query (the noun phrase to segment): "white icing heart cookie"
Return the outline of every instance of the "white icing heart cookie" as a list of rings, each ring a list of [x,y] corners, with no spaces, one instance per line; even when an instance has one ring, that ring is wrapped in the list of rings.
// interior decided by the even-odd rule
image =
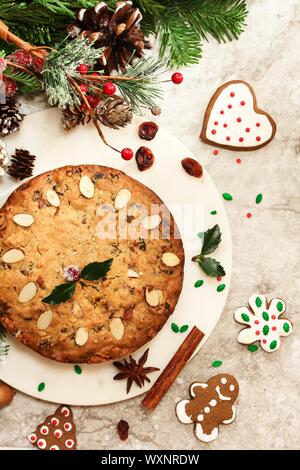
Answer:
[[[270,115],[257,107],[257,102],[255,93],[252,87],[247,83],[243,81],[235,80],[225,84],[218,89],[210,101],[205,114],[203,125],[200,137],[206,143],[216,146],[237,151],[244,150],[250,151],[261,148],[268,144],[274,138],[276,131],[276,123]]]

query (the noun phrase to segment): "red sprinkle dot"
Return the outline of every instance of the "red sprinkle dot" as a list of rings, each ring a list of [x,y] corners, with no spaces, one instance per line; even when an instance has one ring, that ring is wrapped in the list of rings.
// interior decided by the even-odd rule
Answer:
[[[257,330],[255,333],[257,336],[260,335],[260,331]]]
[[[214,128],[211,133],[214,135],[216,134],[216,130]]]
[[[242,138],[241,136],[239,139],[240,142],[243,142],[244,140],[243,136]]]
[[[218,121],[215,121],[214,124],[216,126],[219,124]]]
[[[230,136],[227,136],[226,139],[228,141],[232,140],[231,139]]]
[[[256,127],[260,127],[260,123],[258,123],[260,122],[256,123]]]
[[[218,276],[217,279],[217,280],[219,283],[222,279],[222,277]]]
[[[230,95],[230,97],[235,97],[235,93],[233,92],[231,92]]]
[[[262,342],[264,344],[268,343],[267,342],[267,340],[263,339]]]
[[[218,155],[219,153],[219,152],[216,148],[213,152],[214,155]]]
[[[243,119],[239,117],[238,119],[237,117],[237,122],[239,122],[239,124],[242,120]]]
[[[221,109],[220,114],[223,115],[224,113],[223,109],[222,111]]]
[[[232,105],[230,103],[228,106],[229,109],[232,109]]]
[[[254,322],[257,326],[259,324],[259,320],[255,320]]]
[[[256,139],[258,142],[261,141],[261,137],[257,136],[259,137],[256,137]]]
[[[275,320],[276,319],[276,315],[273,314],[271,317],[271,319]]]
[[[276,325],[275,327],[274,325],[272,328],[273,331],[276,331],[277,329]]]
[[[252,214],[251,213],[247,213],[247,217],[249,220],[252,216]]]
[[[228,126],[226,122],[223,126],[225,128],[229,127]]]
[[[245,130],[248,134],[250,132],[250,128],[246,128]]]
[[[241,106],[244,106],[246,104],[245,101],[241,101],[240,105],[241,103]]]
[[[241,163],[241,159],[239,158],[237,158],[236,161],[237,164],[240,164]]]

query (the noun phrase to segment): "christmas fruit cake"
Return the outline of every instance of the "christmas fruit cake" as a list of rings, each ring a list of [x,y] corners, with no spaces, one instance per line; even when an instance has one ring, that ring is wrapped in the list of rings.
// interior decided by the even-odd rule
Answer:
[[[72,363],[100,363],[128,355],[144,345],[158,333],[174,310],[182,289],[184,262],[184,252],[180,235],[172,216],[158,196],[145,186],[118,170],[101,166],[83,165],[64,167],[45,173],[30,180],[21,186],[13,193],[0,211],[0,322],[17,340],[45,357],[61,362]]]

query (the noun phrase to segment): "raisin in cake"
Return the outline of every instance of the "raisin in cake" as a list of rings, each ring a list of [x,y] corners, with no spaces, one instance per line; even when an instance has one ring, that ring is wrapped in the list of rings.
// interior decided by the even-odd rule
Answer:
[[[116,169],[91,165],[61,167],[36,177],[21,186],[13,193],[0,211],[0,323],[21,342],[45,357],[61,362],[78,363],[98,363],[115,359],[129,354],[141,347],[157,334],[174,310],[182,288],[184,261],[184,252],[182,242],[172,215],[156,194],[142,184]],[[67,283],[63,271],[70,266],[78,266],[81,270],[90,263],[101,262],[112,258],[111,268],[100,281],[79,280],[72,298],[55,306],[43,302],[56,286]],[[107,235],[106,228],[115,229]]]

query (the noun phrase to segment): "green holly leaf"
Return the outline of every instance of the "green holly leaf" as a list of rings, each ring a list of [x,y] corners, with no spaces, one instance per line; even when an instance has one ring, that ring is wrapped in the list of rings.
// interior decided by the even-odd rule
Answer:
[[[183,325],[182,327],[181,325],[180,332],[181,333],[183,333],[187,331],[189,327],[189,325]]]
[[[201,251],[201,255],[206,255],[210,254],[216,250],[219,245],[221,241],[221,233],[220,228],[218,224],[215,225],[215,226],[210,229],[209,229],[204,233],[202,249]]]
[[[178,333],[180,331],[179,327],[176,323],[172,323],[171,326],[173,332]]]
[[[215,259],[211,258],[207,257],[209,258],[203,258],[203,259],[199,261],[199,265],[207,275],[213,277],[217,277],[221,276],[222,277],[226,275],[225,271],[221,264],[217,261]]]
[[[94,281],[101,280],[107,273],[110,269],[113,261],[113,259],[109,259],[103,262],[97,262],[91,263],[86,266],[83,269],[81,273],[81,278],[90,281]]]
[[[76,282],[72,282],[70,283],[65,283],[54,288],[50,295],[41,300],[43,301],[42,302],[52,305],[56,305],[65,302],[73,297],[76,287]]]

